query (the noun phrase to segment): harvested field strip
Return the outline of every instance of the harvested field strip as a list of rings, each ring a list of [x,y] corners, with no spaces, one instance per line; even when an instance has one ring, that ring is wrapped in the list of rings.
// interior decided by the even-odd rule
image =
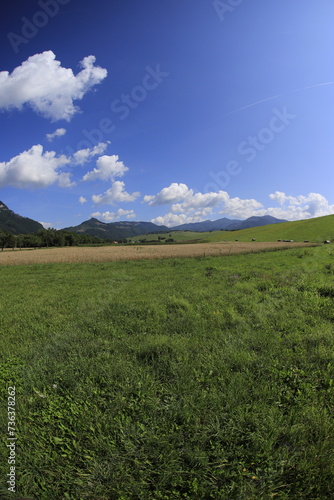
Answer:
[[[263,251],[265,250],[286,249],[309,246],[315,246],[315,244],[299,243],[267,242],[217,242],[211,243],[161,246],[151,245],[92,247],[74,247],[8,251],[0,253],[0,265],[14,265],[56,263],[71,263],[104,262],[126,260],[153,259],[201,257],[202,256],[214,256]]]

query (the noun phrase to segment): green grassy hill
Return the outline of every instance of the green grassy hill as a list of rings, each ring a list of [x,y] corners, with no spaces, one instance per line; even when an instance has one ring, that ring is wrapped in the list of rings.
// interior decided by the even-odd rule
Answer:
[[[334,215],[330,215],[321,217],[304,220],[274,224],[235,231],[191,232],[193,231],[172,231],[166,235],[156,234],[148,234],[135,237],[137,241],[141,239],[152,240],[157,240],[159,235],[173,238],[177,242],[184,242],[193,240],[214,242],[223,241],[233,241],[237,239],[242,242],[251,241],[253,237],[258,241],[276,241],[279,239],[284,239],[293,240],[297,242],[307,240],[311,242],[321,242],[325,240],[334,240]]]
[[[233,241],[238,238],[241,241],[250,241],[253,237],[258,241],[275,241],[279,239],[291,239],[295,241],[301,241],[308,240],[311,242],[321,242],[325,240],[334,240],[334,215],[330,215],[322,217],[298,221],[288,222],[258,227],[232,232],[219,232],[211,233],[207,239],[210,241]]]

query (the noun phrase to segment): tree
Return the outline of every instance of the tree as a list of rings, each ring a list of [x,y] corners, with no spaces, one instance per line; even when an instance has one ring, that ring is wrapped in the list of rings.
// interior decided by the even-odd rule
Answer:
[[[24,243],[24,239],[23,235],[20,234],[16,236],[16,246],[21,249],[22,249],[22,247]]]
[[[56,231],[54,235],[54,245],[57,246],[63,247],[65,244],[65,236],[64,232],[60,231]]]
[[[0,246],[2,250],[3,251],[5,247],[6,243],[6,239],[5,234],[6,233],[0,232]]]
[[[49,247],[50,246],[54,246],[57,235],[57,231],[56,230],[52,228],[47,228],[49,229],[41,229],[38,233],[38,235],[42,238],[43,244],[43,246]]]
[[[75,233],[71,232],[67,232],[65,236],[65,244],[70,246],[77,245],[79,240],[79,235],[78,235]]]
[[[31,247],[35,248],[44,246],[43,245],[43,242],[41,237],[35,234],[25,235],[25,246],[27,247]]]
[[[6,234],[5,232],[5,247],[8,248],[12,248],[14,251],[14,249],[16,245],[16,240],[15,236],[11,233],[7,232]]]

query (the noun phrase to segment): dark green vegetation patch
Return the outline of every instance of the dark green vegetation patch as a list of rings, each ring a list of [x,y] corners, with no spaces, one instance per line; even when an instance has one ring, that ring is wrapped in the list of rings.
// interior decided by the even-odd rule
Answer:
[[[94,264],[57,264],[5,267],[0,270],[2,285],[0,291],[1,364],[0,375],[2,395],[1,421],[6,422],[7,386],[16,385],[18,436],[16,474],[18,495],[44,500],[71,499],[130,500],[165,499],[246,499],[331,499],[334,491],[334,307],[333,249],[329,246],[224,257]],[[2,427],[1,482],[3,498],[13,498],[6,488],[8,450],[6,446],[7,429]]]

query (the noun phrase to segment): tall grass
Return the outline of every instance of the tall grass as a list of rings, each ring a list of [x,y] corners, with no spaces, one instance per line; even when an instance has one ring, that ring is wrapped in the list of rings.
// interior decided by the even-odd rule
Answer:
[[[333,430],[334,374],[333,254],[330,246],[257,254],[175,260],[124,262],[93,264],[52,264],[1,268],[1,389],[5,403],[8,385],[15,384],[17,389],[17,494],[42,500],[73,499],[302,499],[329,499],[334,491],[334,434]],[[7,431],[2,427],[1,478],[3,498],[14,498],[6,491],[7,457],[6,441]],[[2,405],[1,420],[6,423],[6,408]]]

